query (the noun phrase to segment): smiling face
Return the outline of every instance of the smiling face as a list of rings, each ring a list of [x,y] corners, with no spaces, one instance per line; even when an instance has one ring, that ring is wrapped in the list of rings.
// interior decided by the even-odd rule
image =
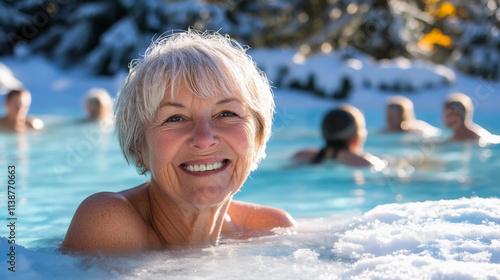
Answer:
[[[183,85],[173,101],[169,94],[165,94],[155,117],[145,130],[145,142],[142,148],[141,156],[147,169],[151,172],[152,183],[157,186],[171,199],[179,203],[185,203],[199,207],[203,207],[221,204],[231,198],[239,189],[248,176],[253,161],[255,157],[255,123],[250,112],[238,99],[219,95],[213,98],[203,99],[194,94]]]

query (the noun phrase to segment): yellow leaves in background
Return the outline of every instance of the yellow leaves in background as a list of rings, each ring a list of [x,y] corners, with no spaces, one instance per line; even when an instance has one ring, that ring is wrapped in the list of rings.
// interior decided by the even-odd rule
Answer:
[[[464,9],[455,7],[452,3],[448,1],[436,0],[423,0],[425,7],[426,12],[430,15],[437,19],[443,19],[450,16],[466,17],[462,14]],[[438,28],[433,28],[430,32],[422,36],[422,37],[417,44],[420,49],[426,51],[433,51],[435,44],[446,48],[452,48],[452,39],[448,36],[442,33],[442,31]]]
[[[436,17],[443,18],[447,16],[451,16],[456,15],[457,11],[458,10],[454,7],[452,3],[447,1],[443,2],[439,5],[439,3],[442,1],[438,0],[427,0],[423,2],[425,2],[427,7],[428,13]]]
[[[449,2],[444,2],[437,10],[435,15],[441,18],[451,15],[455,15],[456,13],[456,8]]]
[[[445,47],[450,48],[452,44],[452,41],[450,37],[442,33],[440,29],[436,28],[433,28],[429,33],[425,35],[419,40],[418,45],[419,48],[426,51],[430,51],[433,49],[434,45],[439,45]]]

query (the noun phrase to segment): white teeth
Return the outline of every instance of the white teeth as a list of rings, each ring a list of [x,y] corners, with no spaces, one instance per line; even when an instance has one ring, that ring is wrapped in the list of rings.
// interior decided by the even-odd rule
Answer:
[[[205,165],[184,165],[184,168],[189,171],[193,172],[197,172],[208,171],[219,169],[225,165],[225,162],[219,162],[217,163]]]

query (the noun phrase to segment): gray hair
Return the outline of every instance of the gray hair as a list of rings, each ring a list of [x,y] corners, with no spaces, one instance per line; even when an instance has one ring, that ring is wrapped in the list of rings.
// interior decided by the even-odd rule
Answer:
[[[250,111],[255,119],[256,127],[256,149],[255,158],[252,169],[256,169],[256,164],[265,157],[266,144],[270,137],[271,133],[272,120],[275,108],[272,92],[268,79],[263,72],[258,69],[244,48],[237,42],[227,36],[223,36],[216,32],[199,32],[191,30],[180,33],[176,33],[156,39],[147,49],[143,59],[132,61],[129,66],[130,71],[118,94],[115,107],[116,130],[121,149],[128,163],[134,162],[140,174],[144,174],[146,169],[140,155],[140,151],[145,140],[145,127],[152,121],[165,94],[169,91],[172,99],[178,90],[180,84],[183,83],[197,96],[205,99],[214,97],[218,94],[239,99]]]

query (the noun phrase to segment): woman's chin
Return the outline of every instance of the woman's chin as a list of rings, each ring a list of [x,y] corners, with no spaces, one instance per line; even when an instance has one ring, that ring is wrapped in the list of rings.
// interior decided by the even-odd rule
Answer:
[[[193,193],[191,195],[189,201],[194,205],[201,207],[207,207],[219,205],[229,200],[232,195],[232,191],[226,188],[214,187],[205,187],[198,189]]]

